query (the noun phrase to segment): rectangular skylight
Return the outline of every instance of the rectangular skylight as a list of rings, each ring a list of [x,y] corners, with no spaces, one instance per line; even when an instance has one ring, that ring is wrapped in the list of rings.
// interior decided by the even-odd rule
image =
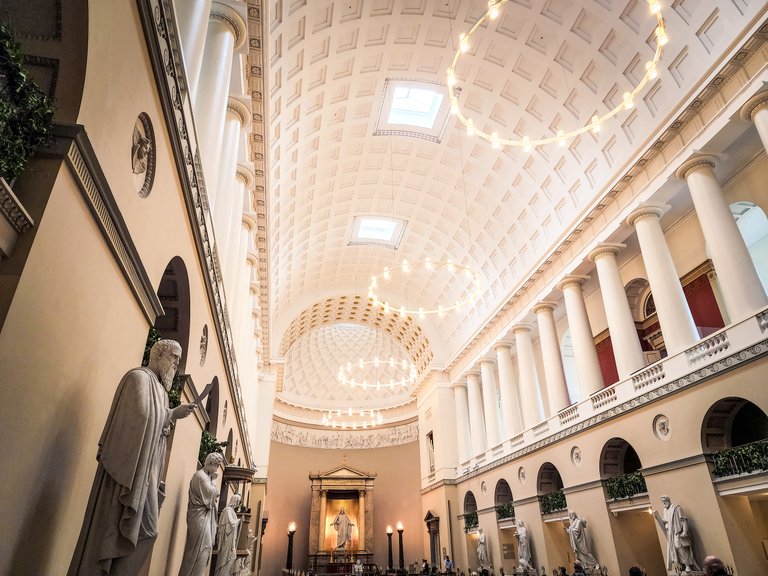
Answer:
[[[388,124],[398,124],[432,129],[443,99],[443,94],[435,90],[424,88],[419,88],[407,86],[396,86],[394,92],[388,118]]]
[[[361,220],[357,234],[357,238],[363,240],[375,240],[391,242],[396,226],[396,221],[389,219],[384,219],[363,217]]]
[[[406,225],[406,221],[401,219],[378,216],[355,216],[349,243],[351,245],[380,245],[397,249]]]

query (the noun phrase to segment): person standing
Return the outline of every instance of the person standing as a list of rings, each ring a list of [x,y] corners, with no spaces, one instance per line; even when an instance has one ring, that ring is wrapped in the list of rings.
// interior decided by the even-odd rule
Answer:
[[[176,421],[189,415],[197,404],[182,404],[172,409],[168,406],[168,394],[182,354],[181,346],[176,341],[163,339],[154,344],[150,351],[149,366],[128,370],[118,385],[99,443],[96,475],[80,533],[67,576],[135,576],[151,554],[156,539],[160,508],[165,497],[165,485],[162,481],[167,439]]]

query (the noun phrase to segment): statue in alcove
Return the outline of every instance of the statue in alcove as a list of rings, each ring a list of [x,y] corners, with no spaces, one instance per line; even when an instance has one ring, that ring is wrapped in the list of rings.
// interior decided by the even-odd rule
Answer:
[[[342,507],[332,523],[330,525],[336,529],[337,533],[337,539],[336,548],[341,549],[345,548],[348,541],[351,545],[352,537],[352,529],[354,525],[346,514],[344,508]]]

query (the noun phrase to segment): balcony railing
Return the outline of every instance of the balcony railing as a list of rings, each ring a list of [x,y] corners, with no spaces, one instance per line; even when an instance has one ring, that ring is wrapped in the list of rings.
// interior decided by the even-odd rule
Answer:
[[[646,482],[641,472],[637,471],[615,477],[604,479],[603,482],[608,500],[613,500],[630,498],[639,494],[647,493],[647,489]]]
[[[478,515],[476,511],[474,512],[465,513],[464,517],[465,529],[464,527],[465,533],[473,529],[478,527],[479,523]]]
[[[497,505],[495,509],[496,509],[496,514],[497,520],[514,519],[515,515],[514,507],[513,503],[509,502],[509,503]]]
[[[768,440],[762,440],[748,444],[719,451],[713,454],[713,460],[714,464],[713,475],[717,478],[746,474],[761,471],[768,471]]]
[[[540,508],[543,515],[565,510],[567,509],[567,503],[565,495],[562,489],[557,491],[539,496]]]

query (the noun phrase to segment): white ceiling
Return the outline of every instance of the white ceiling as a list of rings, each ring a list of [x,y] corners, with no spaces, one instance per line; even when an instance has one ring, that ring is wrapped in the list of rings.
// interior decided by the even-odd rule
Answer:
[[[286,361],[281,396],[285,401],[310,406],[373,403],[369,392],[340,391],[334,375],[349,354],[375,354],[377,350],[423,359],[436,368],[452,359],[537,266],[538,262],[670,120],[679,104],[715,68],[763,5],[762,0],[667,0],[663,12],[670,40],[660,62],[659,79],[650,83],[633,107],[605,125],[599,135],[585,134],[564,147],[550,146],[527,153],[519,149],[494,150],[487,142],[468,137],[455,119],[450,118],[440,143],[404,136],[373,136],[386,80],[395,78],[444,83],[460,32],[468,30],[487,8],[487,1],[429,0],[277,0],[268,5],[267,71],[270,280],[272,358]],[[587,124],[593,115],[608,112],[644,76],[645,62],[653,57],[655,18],[649,14],[646,0],[514,0],[505,5],[499,18],[475,35],[470,51],[456,67],[462,108],[484,130],[515,138],[548,136]],[[407,319],[408,331],[418,330],[418,344],[377,328],[376,322],[346,315],[352,299],[365,302],[370,276],[404,259],[419,260],[425,257],[456,260],[481,273],[486,282],[482,298],[445,318]],[[420,273],[380,296],[413,308],[432,308],[461,299],[467,286],[462,277],[438,270]],[[380,215],[406,219],[408,223],[399,250],[348,245],[355,215]],[[307,321],[312,308],[326,311],[324,321]]]

